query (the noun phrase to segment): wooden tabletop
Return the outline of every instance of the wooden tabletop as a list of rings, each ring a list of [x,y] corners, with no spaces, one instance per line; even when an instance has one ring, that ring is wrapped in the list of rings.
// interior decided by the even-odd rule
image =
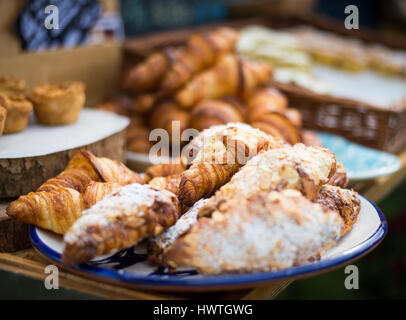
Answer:
[[[190,293],[156,292],[124,288],[114,285],[100,282],[66,272],[60,270],[59,277],[59,285],[64,288],[74,290],[102,298],[113,299],[184,299],[203,298],[226,299],[273,299],[293,281],[285,280],[257,288],[226,292],[198,293]],[[45,259],[32,248],[11,253],[0,253],[0,269],[34,278],[39,281],[43,281],[47,275],[43,272],[49,262]],[[401,166],[400,170],[391,175],[378,178],[377,179],[354,183],[352,187],[372,201],[376,203],[380,201],[402,182],[406,176],[406,151],[399,155],[401,162]],[[5,205],[0,203],[0,221],[5,219]]]

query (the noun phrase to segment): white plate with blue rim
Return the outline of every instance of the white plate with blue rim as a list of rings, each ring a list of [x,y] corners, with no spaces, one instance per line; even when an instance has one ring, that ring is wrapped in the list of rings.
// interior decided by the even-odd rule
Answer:
[[[173,291],[210,291],[231,290],[256,287],[277,281],[307,277],[332,270],[358,259],[376,247],[383,239],[387,231],[387,223],[381,211],[374,204],[360,194],[361,208],[358,218],[351,231],[338,241],[337,245],[325,252],[319,261],[315,261],[302,265],[269,272],[244,273],[240,274],[205,275],[199,274],[195,269],[181,269],[174,272],[148,264],[145,243],[114,253],[98,257],[87,263],[67,268],[68,271],[90,278],[109,283],[113,283],[119,286],[152,290]],[[64,248],[62,237],[51,232],[43,230],[34,226],[30,226],[30,237],[33,245],[37,250],[54,264],[64,268],[61,264],[61,254]]]
[[[352,181],[356,181],[372,179],[382,176],[392,174],[399,170],[401,164],[399,159],[396,155],[363,146],[350,141],[342,137],[335,135],[321,132],[317,132],[318,135],[324,147],[334,152],[337,160],[342,163],[346,171],[348,178]]]

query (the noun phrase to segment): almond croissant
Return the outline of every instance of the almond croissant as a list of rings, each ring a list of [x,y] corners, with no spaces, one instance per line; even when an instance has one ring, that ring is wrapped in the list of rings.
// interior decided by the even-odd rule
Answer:
[[[212,212],[228,199],[245,197],[260,191],[268,191],[288,189],[295,189],[301,191],[309,200],[314,200],[317,196],[321,186],[329,180],[336,170],[336,160],[334,154],[326,149],[318,147],[307,147],[302,144],[297,144],[292,147],[286,147],[262,152],[248,161],[246,165],[236,174],[232,178],[230,182],[221,187],[200,211],[199,215],[208,215]]]
[[[197,75],[182,89],[174,97],[181,107],[188,109],[200,101],[207,99],[215,99],[227,95],[237,96],[242,98],[246,98],[250,94],[259,86],[265,84],[271,78],[271,67],[267,64],[260,63],[244,60],[234,54],[226,54],[221,56],[215,65],[211,68]]]
[[[284,190],[280,192],[272,192],[264,191],[245,197],[232,199],[223,204],[210,218],[200,218],[192,228],[172,242],[167,245],[157,242],[149,258],[165,266],[174,267],[196,267],[201,274],[215,274],[233,272],[272,271],[306,263],[311,259],[318,257],[327,249],[334,245],[339,238],[342,226],[342,219],[336,212],[325,210],[318,204],[311,202],[296,190]]]
[[[341,236],[348,232],[356,221],[360,210],[360,200],[356,197],[357,193],[352,190],[345,189],[327,184],[323,185],[315,202],[319,203],[321,206],[327,210],[331,210],[338,213],[342,217],[344,224],[341,232]]]
[[[55,188],[51,191],[32,192],[26,195],[19,197],[19,199],[10,203],[7,208],[7,213],[11,218],[24,223],[32,224],[45,229],[53,231],[59,234],[64,234],[70,227],[81,215],[84,205],[82,195],[74,189],[60,187]]]
[[[178,200],[175,195],[167,191],[157,191],[147,186],[135,183],[123,187],[106,196],[89,209],[84,211],[82,215],[73,225],[64,236],[65,248],[62,255],[62,263],[67,265],[83,263],[99,255],[122,249],[135,244],[145,238],[158,234],[175,223],[180,216]]]
[[[279,148],[283,146],[277,139],[267,135],[259,130],[250,127],[246,128],[234,127],[231,126],[206,138],[201,148],[194,159],[189,169],[183,172],[179,188],[179,200],[188,206],[192,206],[196,201],[203,197],[207,197],[228,181],[248,160],[262,150],[268,150],[271,148]]]

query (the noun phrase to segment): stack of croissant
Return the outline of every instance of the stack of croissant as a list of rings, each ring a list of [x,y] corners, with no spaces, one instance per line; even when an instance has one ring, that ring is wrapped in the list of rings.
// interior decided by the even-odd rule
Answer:
[[[168,132],[169,141],[173,143],[180,142],[177,138],[186,128],[193,128],[200,131],[212,126],[235,122],[245,122],[266,132],[279,137],[291,144],[302,142],[306,144],[319,144],[315,136],[301,130],[301,117],[298,111],[287,108],[287,98],[275,89],[266,86],[272,76],[272,69],[269,64],[247,60],[236,53],[235,48],[239,35],[239,31],[226,27],[222,27],[207,32],[192,34],[182,47],[168,47],[153,53],[140,63],[131,68],[124,76],[122,88],[130,97],[123,109],[124,103],[117,100],[104,102],[99,107],[106,110],[121,113],[125,110],[132,120],[127,136],[127,147],[129,151],[147,153],[151,145],[148,138],[148,133],[150,129],[163,128]]]
[[[350,230],[357,219],[360,203],[353,190],[344,189],[348,181],[343,167],[337,162],[333,153],[321,147],[308,147],[301,143],[290,145],[283,140],[244,123],[231,123],[211,127],[204,130],[187,145],[188,149],[193,151],[171,163],[155,165],[148,168],[142,177],[116,161],[96,157],[88,151],[81,150],[74,154],[65,170],[42,185],[37,191],[21,197],[7,207],[9,217],[65,235],[62,263],[68,265],[84,263],[99,255],[130,247],[142,241],[148,241],[148,255],[150,263],[170,268],[193,267],[202,273],[211,274],[276,270],[304,263],[316,259]]]

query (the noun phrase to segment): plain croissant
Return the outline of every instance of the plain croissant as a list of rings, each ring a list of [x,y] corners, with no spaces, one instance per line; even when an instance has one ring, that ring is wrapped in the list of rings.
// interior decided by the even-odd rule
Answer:
[[[207,99],[216,99],[226,95],[230,95],[245,98],[251,94],[257,87],[266,83],[271,78],[271,68],[268,64],[260,63],[244,60],[234,54],[225,54],[221,56],[213,67],[197,75],[182,89],[174,96],[181,107],[189,109],[198,102]]]
[[[61,188],[55,188],[51,191],[32,192],[26,195],[19,197],[19,199],[10,203],[7,208],[7,213],[11,218],[21,222],[35,225],[39,227],[53,231],[59,234],[64,234],[70,227],[81,215],[84,205],[82,195],[77,191],[73,189],[60,187]]]
[[[84,205],[82,194],[86,191],[87,186],[92,182],[99,182],[116,183],[120,185],[126,185],[134,182],[143,183],[143,179],[136,173],[127,168],[126,166],[117,161],[106,158],[97,157],[87,150],[78,150],[72,157],[65,170],[56,177],[48,180],[36,191],[20,197],[16,200],[10,203],[7,208],[7,214],[12,218],[21,222],[31,224],[59,233],[63,234],[80,215]]]
[[[209,32],[193,34],[188,39],[184,49],[177,60],[170,66],[161,83],[161,91],[165,94],[171,93],[185,85],[192,77],[202,70],[212,65],[220,55],[232,51],[235,47],[238,37],[238,32],[232,28],[222,27]]]

